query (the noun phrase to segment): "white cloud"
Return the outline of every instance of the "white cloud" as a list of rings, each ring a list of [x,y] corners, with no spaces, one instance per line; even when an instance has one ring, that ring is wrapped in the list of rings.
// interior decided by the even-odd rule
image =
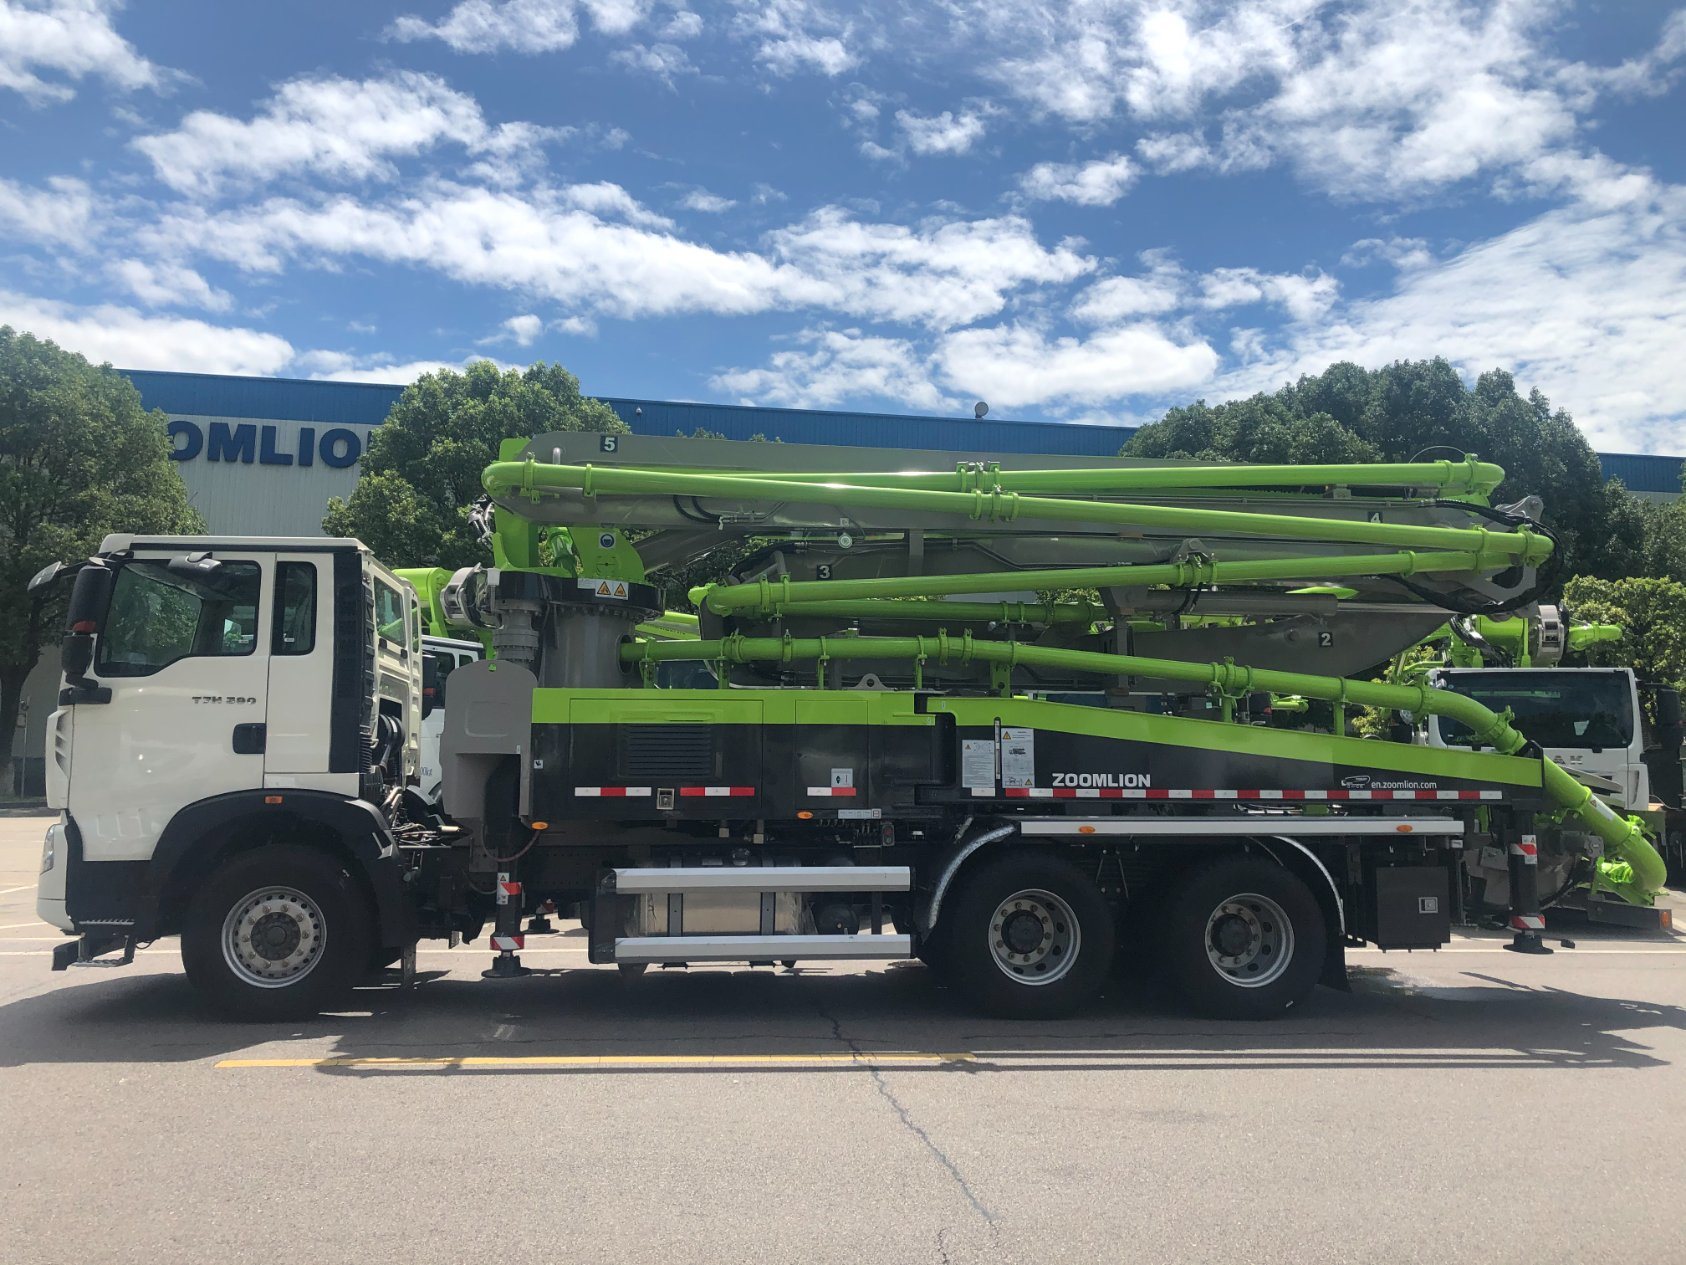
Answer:
[[[438,77],[414,72],[396,72],[381,79],[302,78],[283,83],[258,115],[246,121],[208,111],[194,111],[174,131],[137,138],[132,144],[150,160],[159,179],[183,193],[214,195],[226,182],[247,183],[307,172],[342,181],[395,176],[393,159],[421,153],[447,141],[497,164],[518,163],[558,131],[524,123],[490,126],[474,99],[453,89]]]
[[[895,116],[908,148],[918,155],[964,155],[984,135],[986,124],[981,114],[969,111],[957,113],[945,110],[935,115],[925,116],[899,109]]]
[[[1382,262],[1401,270],[1420,267],[1433,262],[1435,257],[1426,240],[1416,237],[1393,236],[1386,238],[1367,238],[1354,242],[1342,256],[1340,262],[1344,267],[1362,268],[1377,262]]]
[[[1136,178],[1137,170],[1134,163],[1125,155],[1115,154],[1109,157],[1078,164],[1066,164],[1047,162],[1036,164],[1021,179],[1021,187],[1027,196],[1039,200],[1061,200],[1089,206],[1111,205],[1119,200]]]
[[[1406,271],[1392,295],[1339,307],[1323,321],[1299,326],[1286,340],[1260,350],[1253,361],[1224,374],[1217,385],[1223,394],[1243,394],[1273,386],[1342,358],[1374,366],[1398,359],[1444,355],[1469,374],[1500,366],[1570,410],[1596,447],[1656,451],[1686,451],[1686,422],[1680,407],[1679,354],[1686,323],[1686,191],[1673,187],[1656,198],[1617,208],[1578,204],[1549,211],[1513,230],[1472,246],[1445,261]]]
[[[1021,216],[976,220],[932,219],[913,226],[865,221],[830,206],[768,236],[765,252],[721,251],[676,237],[665,219],[647,210],[616,184],[596,184],[521,193],[437,183],[400,198],[369,204],[345,196],[316,203],[278,197],[256,205],[214,213],[198,207],[180,207],[141,237],[151,254],[200,253],[250,271],[277,272],[292,258],[319,263],[354,257],[431,269],[462,282],[534,294],[578,311],[630,317],[695,312],[738,314],[785,308],[810,308],[943,328],[999,313],[1016,289],[1066,283],[1093,270],[1094,262],[1068,243],[1046,248]]]
[[[120,367],[245,375],[273,375],[294,359],[293,347],[280,336],[247,328],[217,326],[196,319],[145,314],[113,303],[83,307],[0,290],[0,323],[29,331],[98,362],[109,362]]]
[[[150,307],[187,306],[219,312],[226,311],[232,306],[232,299],[228,294],[210,285],[202,275],[193,269],[175,262],[128,259],[117,262],[112,268],[113,277],[141,302]]]
[[[1583,148],[1583,116],[1602,93],[1656,93],[1675,80],[1686,52],[1686,16],[1668,18],[1653,50],[1610,68],[1568,61],[1549,47],[1549,37],[1561,29],[1563,6],[1556,0],[1360,0],[1338,7],[1315,0],[1262,0],[1230,6],[1183,0],[1085,0],[1062,6],[1027,5],[1011,0],[950,0],[925,39],[955,50],[981,45],[1009,50],[985,71],[1002,89],[1034,109],[1086,128],[1123,115],[1151,127],[1137,151],[1150,168],[1165,173],[1201,168],[1227,172],[1286,162],[1315,184],[1344,198],[1371,200],[1418,196],[1483,175],[1524,172],[1541,158]]]
[[[650,44],[634,44],[611,54],[611,60],[630,69],[650,74],[671,88],[677,77],[698,72],[685,49],[673,43],[663,41]]]
[[[1208,380],[1218,368],[1218,354],[1199,338],[1179,341],[1153,325],[1140,324],[1100,331],[1084,339],[1067,337],[1049,338],[1043,331],[1021,324],[956,331],[943,337],[935,356],[943,378],[956,389],[1006,407],[1040,404],[1096,404],[1126,396],[1192,388]]]
[[[161,87],[167,74],[143,57],[116,32],[111,19],[122,6],[120,0],[0,0],[0,88],[16,91],[35,104],[72,99],[76,90],[64,81],[98,78],[122,90]]]
[[[1129,318],[1170,312],[1182,304],[1184,288],[1179,270],[1173,269],[1144,277],[1110,277],[1095,283],[1086,289],[1072,306],[1071,313],[1076,320],[1093,325],[1114,326]]]
[[[508,50],[529,54],[567,50],[579,40],[582,15],[604,35],[624,35],[642,22],[650,7],[646,0],[461,0],[437,23],[412,15],[401,16],[389,28],[388,35],[402,41],[437,39],[461,53],[487,53]]]
[[[49,178],[44,187],[32,187],[0,178],[0,225],[20,239],[57,245],[86,245],[95,209],[92,194],[86,183],[78,179],[63,176]]]
[[[704,28],[703,20],[696,12],[685,10],[678,10],[662,28],[660,33],[663,38],[669,40],[681,40],[695,38],[701,34]]]
[[[1221,310],[1264,302],[1279,304],[1296,321],[1310,321],[1322,316],[1338,298],[1338,282],[1325,274],[1304,275],[1267,273],[1253,268],[1218,268],[1201,278],[1200,306],[1213,310]]]
[[[916,226],[862,222],[836,207],[819,210],[800,223],[770,235],[774,253],[804,279],[787,292],[796,302],[876,319],[926,324],[938,328],[969,323],[1000,312],[1009,293],[1021,287],[1068,283],[1092,270],[1095,262],[1064,243],[1049,250],[1039,242],[1029,221],[1017,216],[978,220],[931,220]]]
[[[892,402],[894,407],[939,410],[951,408],[953,403],[931,380],[929,363],[908,340],[867,335],[853,328],[840,330],[806,330],[796,337],[803,349],[775,351],[765,368],[727,370],[713,377],[710,384],[747,402],[790,407],[825,408],[849,401],[874,399]]]
[[[530,346],[543,331],[544,325],[543,319],[533,314],[521,314],[505,320],[500,327],[504,336],[522,347]]]
[[[705,189],[699,188],[689,191],[681,200],[680,205],[689,210],[709,214],[721,214],[733,208],[736,204],[735,200],[711,193]]]
[[[620,220],[654,229],[672,229],[673,220],[645,207],[623,187],[610,181],[567,186],[559,192],[561,202],[600,218]]]
[[[818,0],[733,0],[739,11],[734,25],[737,35],[755,45],[755,58],[781,77],[811,71],[833,78],[857,66],[859,56],[850,46],[853,27]]]

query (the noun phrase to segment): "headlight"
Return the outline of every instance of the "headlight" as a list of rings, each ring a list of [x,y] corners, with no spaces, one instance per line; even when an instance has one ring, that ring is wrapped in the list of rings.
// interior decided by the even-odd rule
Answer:
[[[40,869],[40,873],[44,874],[52,870],[55,863],[57,847],[59,838],[62,833],[62,825],[54,824],[46,833],[43,846]]]

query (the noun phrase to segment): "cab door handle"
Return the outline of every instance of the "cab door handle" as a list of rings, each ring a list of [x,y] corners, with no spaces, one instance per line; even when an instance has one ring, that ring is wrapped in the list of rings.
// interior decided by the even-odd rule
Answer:
[[[266,725],[262,723],[245,723],[234,726],[232,738],[233,751],[237,754],[264,754],[266,747]]]

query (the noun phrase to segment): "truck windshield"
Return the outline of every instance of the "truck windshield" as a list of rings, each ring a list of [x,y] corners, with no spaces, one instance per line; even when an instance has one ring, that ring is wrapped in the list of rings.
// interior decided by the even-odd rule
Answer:
[[[117,577],[100,642],[97,672],[108,677],[149,675],[181,659],[193,656],[241,656],[251,654],[255,646],[260,569],[256,562],[227,561],[211,577],[189,578],[171,573],[163,562],[133,561],[123,566]]]
[[[1629,678],[1623,673],[1557,669],[1536,671],[1459,672],[1446,675],[1443,686],[1480,702],[1495,711],[1510,710],[1521,733],[1542,747],[1577,749],[1628,747],[1634,735],[1634,719]],[[1441,716],[1437,722],[1442,739],[1447,745],[1471,746],[1470,730],[1456,721]]]

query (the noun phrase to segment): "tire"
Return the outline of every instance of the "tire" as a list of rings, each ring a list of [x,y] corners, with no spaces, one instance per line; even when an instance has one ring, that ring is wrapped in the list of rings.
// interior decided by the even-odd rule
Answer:
[[[1067,1016],[1093,1000],[1107,979],[1115,951],[1116,925],[1115,913],[1090,877],[1062,857],[1019,850],[987,860],[963,873],[940,913],[932,958],[944,979],[985,1012],[1007,1019],[1044,1019]]]
[[[650,964],[646,962],[623,962],[617,964],[619,974],[624,978],[635,978],[643,976],[647,971]]]
[[[237,855],[215,870],[191,901],[182,930],[182,960],[189,979],[217,1012],[237,1020],[267,1022],[311,1017],[335,1006],[367,971],[373,953],[370,912],[361,890],[337,859],[310,847],[282,844]]]
[[[1310,889],[1289,870],[1260,857],[1230,856],[1194,867],[1173,884],[1160,920],[1156,955],[1174,999],[1206,1017],[1258,1021],[1282,1016],[1309,996],[1320,977],[1327,947],[1327,929],[1322,910]]]

